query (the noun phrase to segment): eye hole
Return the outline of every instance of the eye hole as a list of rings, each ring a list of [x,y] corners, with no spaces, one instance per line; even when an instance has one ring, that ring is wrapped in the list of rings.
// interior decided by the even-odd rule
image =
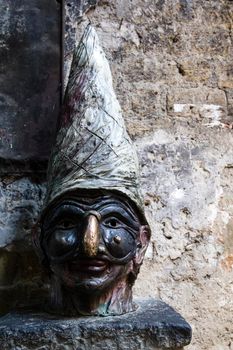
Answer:
[[[65,220],[61,220],[56,226],[56,228],[62,229],[65,230],[70,229],[75,227],[75,223],[71,220],[67,219],[63,219]]]
[[[109,218],[105,220],[104,220],[103,224],[107,227],[112,228],[118,228],[118,227],[122,226],[122,224],[118,219],[114,218]]]

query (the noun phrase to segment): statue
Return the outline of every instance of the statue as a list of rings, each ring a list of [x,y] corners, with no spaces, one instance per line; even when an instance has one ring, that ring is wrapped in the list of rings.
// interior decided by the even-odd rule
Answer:
[[[73,60],[55,145],[50,160],[48,171],[48,191],[40,221],[40,228],[35,237],[36,248],[51,279],[51,307],[53,311],[63,315],[100,315],[104,316],[124,314],[137,309],[132,299],[132,287],[139,272],[150,237],[150,230],[144,214],[139,188],[138,162],[134,147],[126,131],[120,107],[113,90],[110,68],[99,42],[97,35],[92,26],[88,25],[75,52]]]

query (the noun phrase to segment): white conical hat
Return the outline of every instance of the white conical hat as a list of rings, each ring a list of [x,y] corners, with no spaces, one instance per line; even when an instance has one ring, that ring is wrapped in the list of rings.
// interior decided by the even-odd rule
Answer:
[[[74,55],[64,102],[62,117],[54,149],[51,156],[48,173],[48,190],[46,204],[47,205],[68,191],[87,189],[100,189],[114,191],[125,195],[133,201],[141,212],[143,212],[141,198],[139,192],[139,172],[138,161],[134,146],[126,130],[120,106],[113,89],[111,73],[108,62],[101,47],[96,33],[92,26],[88,25]]]

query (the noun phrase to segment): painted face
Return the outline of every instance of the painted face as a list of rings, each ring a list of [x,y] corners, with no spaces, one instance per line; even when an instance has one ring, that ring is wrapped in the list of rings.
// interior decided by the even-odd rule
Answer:
[[[101,291],[105,289],[115,281],[128,274],[132,268],[132,261],[142,246],[140,239],[140,223],[137,214],[127,201],[110,196],[100,196],[98,197],[85,199],[78,197],[71,197],[64,199],[48,211],[43,221],[42,230],[42,247],[45,255],[54,274],[58,276],[63,285],[70,288],[76,288],[90,292],[94,290]]]

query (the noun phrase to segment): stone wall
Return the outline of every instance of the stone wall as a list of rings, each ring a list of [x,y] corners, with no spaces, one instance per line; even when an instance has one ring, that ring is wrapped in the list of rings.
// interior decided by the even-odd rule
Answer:
[[[0,0],[0,114],[0,159],[24,161],[26,159],[42,160],[46,159],[53,140],[60,103],[60,63],[61,59],[60,50],[61,16],[60,6],[57,0],[38,0],[22,1]],[[0,173],[4,168],[1,163]]]
[[[88,18],[96,28],[111,65],[115,87],[123,110],[129,133],[136,143],[141,163],[142,185],[147,213],[153,232],[152,239],[141,273],[135,287],[135,295],[160,297],[178,310],[193,327],[193,343],[186,349],[195,350],[233,350],[233,344],[233,180],[233,115],[232,42],[232,23],[233,5],[231,0],[212,0],[208,1],[192,0],[100,0],[97,7],[88,12]],[[14,304],[19,304],[27,299],[34,300],[43,283],[40,277],[38,263],[31,249],[31,228],[41,208],[45,186],[44,174],[28,174],[12,171],[2,176],[0,187],[0,246],[0,277],[1,313],[5,312]],[[67,58],[72,52],[72,44],[67,48]],[[69,0],[70,9],[76,3]],[[71,28],[77,28],[73,22]]]

